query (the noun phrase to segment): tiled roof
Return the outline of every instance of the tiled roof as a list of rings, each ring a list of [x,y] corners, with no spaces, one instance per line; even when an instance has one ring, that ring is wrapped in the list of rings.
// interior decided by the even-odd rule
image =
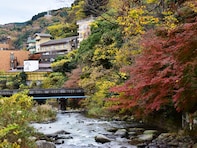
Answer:
[[[0,50],[0,71],[6,71],[10,70],[10,54],[13,53],[14,53],[14,55],[17,59],[19,65],[17,66],[23,66],[23,61],[28,59],[28,57],[30,53],[31,52],[20,50]]]
[[[56,40],[51,40],[47,42],[41,44],[40,46],[44,46],[53,45],[64,43],[66,43],[74,39],[77,39],[79,37],[77,36],[72,36],[74,37],[70,37]]]
[[[0,48],[9,49],[10,48],[9,44],[1,44],[0,42]]]

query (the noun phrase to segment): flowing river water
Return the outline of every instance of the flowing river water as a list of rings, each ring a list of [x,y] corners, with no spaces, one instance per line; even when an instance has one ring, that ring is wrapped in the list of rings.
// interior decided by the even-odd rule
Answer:
[[[78,113],[58,113],[57,115],[57,119],[55,122],[47,123],[36,123],[32,124],[35,129],[40,132],[46,134],[44,135],[52,134],[58,131],[65,131],[68,133],[62,140],[61,144],[56,144],[56,148],[133,148],[137,147],[130,144],[129,145],[129,140],[126,138],[122,138],[117,136],[113,136],[112,132],[110,132],[107,129],[117,128],[122,129],[120,128],[125,128],[127,124],[125,122],[121,121],[109,121],[98,119],[88,118],[83,115],[84,114]],[[103,144],[95,141],[95,136],[100,135],[98,134],[106,135],[110,137],[111,141]]]

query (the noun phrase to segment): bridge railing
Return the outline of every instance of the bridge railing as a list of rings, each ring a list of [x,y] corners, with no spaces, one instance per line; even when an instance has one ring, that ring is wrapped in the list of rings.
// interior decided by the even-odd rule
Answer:
[[[50,96],[57,95],[55,96],[60,95],[84,95],[85,92],[84,91],[82,88],[61,88],[59,89],[29,89],[29,93],[27,93],[31,96]],[[0,95],[3,96],[10,96],[18,92],[24,91],[22,90],[15,89],[13,90],[0,90]]]

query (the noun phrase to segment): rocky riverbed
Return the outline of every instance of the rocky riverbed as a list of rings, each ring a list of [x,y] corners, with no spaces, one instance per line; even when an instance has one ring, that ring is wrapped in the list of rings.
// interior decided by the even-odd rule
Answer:
[[[187,136],[181,136],[174,133],[166,133],[162,131],[157,130],[154,128],[145,126],[142,124],[131,122],[131,123],[120,121],[108,121],[104,120],[87,118],[80,113],[63,113],[65,114],[57,113],[57,121],[50,123],[35,123],[31,125],[36,128],[38,132],[44,133],[47,138],[41,140],[37,140],[37,145],[41,148],[74,148],[135,148],[137,147],[142,148],[197,148],[197,143],[194,138]]]

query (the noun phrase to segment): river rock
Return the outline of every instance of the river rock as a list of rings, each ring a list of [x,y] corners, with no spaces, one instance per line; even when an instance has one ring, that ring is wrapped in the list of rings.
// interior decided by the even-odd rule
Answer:
[[[95,141],[101,143],[111,142],[111,140],[107,137],[101,134],[100,134],[96,136],[95,137]]]
[[[115,133],[116,136],[120,136],[121,138],[126,137],[127,131],[126,129],[118,129]]]
[[[73,137],[69,135],[58,135],[57,139],[73,139]]]
[[[153,134],[141,134],[143,135],[139,135],[138,139],[140,140],[138,141],[151,141],[153,138]]]
[[[108,132],[116,132],[118,129],[119,128],[113,127],[106,129]]]
[[[62,134],[70,134],[70,133],[63,130],[61,130],[54,133],[55,134],[57,135]]]
[[[161,133],[158,137],[158,139],[167,139],[167,138],[172,136],[172,133]]]
[[[136,136],[138,134],[135,132],[128,132],[128,136]]]
[[[57,139],[57,140],[53,142],[57,145],[59,145],[64,143],[64,140],[62,139]]]
[[[129,131],[132,132],[142,133],[142,132],[146,130],[143,128],[129,128]]]
[[[153,140],[153,139],[157,132],[158,134],[158,131],[156,130],[146,130],[143,132],[144,133],[138,136],[139,141],[149,141]]]
[[[156,130],[146,130],[142,133],[147,134],[153,134],[154,135],[158,133],[158,131]]]
[[[36,141],[37,138],[33,136],[29,136],[31,137],[27,138],[31,141]]]
[[[44,140],[38,140],[40,141],[36,141],[37,148],[56,148],[55,144],[51,142],[48,142]]]
[[[153,145],[156,147],[169,147],[171,148],[171,147],[175,148],[173,147],[180,148],[196,148],[192,145],[194,145],[194,140],[193,142],[192,137],[181,135],[176,134],[178,133],[162,133],[155,139],[151,141],[153,142],[149,144],[148,147],[152,147],[150,146]]]
[[[62,130],[49,134],[44,135],[47,136],[49,138],[58,138],[58,135],[63,135],[70,134],[70,133],[63,130]]]

